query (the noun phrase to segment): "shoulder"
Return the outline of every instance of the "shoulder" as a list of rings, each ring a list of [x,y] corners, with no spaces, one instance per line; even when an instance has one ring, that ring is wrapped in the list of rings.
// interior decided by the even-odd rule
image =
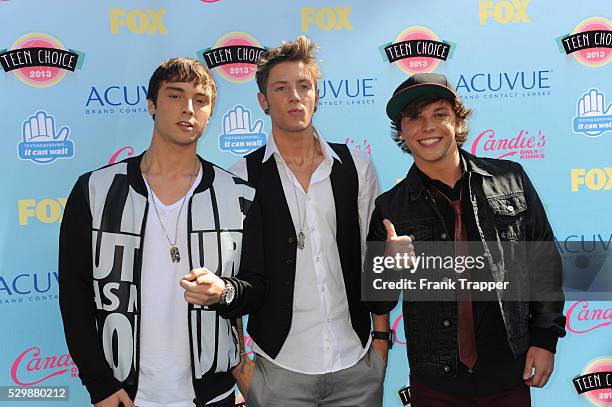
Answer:
[[[407,181],[405,177],[399,182],[395,184],[392,188],[384,192],[377,197],[375,201],[375,205],[379,207],[386,207],[400,195],[404,195],[408,193],[406,189],[407,185]]]
[[[214,170],[215,176],[213,184],[214,185],[232,189],[237,197],[252,200],[255,194],[255,188],[243,178],[214,164],[211,164]]]

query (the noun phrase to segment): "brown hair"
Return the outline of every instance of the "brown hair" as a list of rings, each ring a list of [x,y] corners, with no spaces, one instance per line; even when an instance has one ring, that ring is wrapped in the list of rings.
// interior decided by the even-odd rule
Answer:
[[[200,85],[205,88],[209,87],[211,91],[211,108],[214,108],[217,94],[216,84],[211,73],[202,63],[195,59],[182,57],[165,60],[154,72],[149,81],[147,95],[147,99],[156,104],[159,90],[163,82],[193,82],[196,86]]]
[[[405,142],[401,136],[401,118],[408,117],[416,118],[425,107],[440,100],[448,100],[435,96],[425,96],[408,103],[402,110],[400,120],[391,122],[391,126],[392,132],[391,137],[402,150],[407,153],[412,154]],[[472,110],[467,108],[459,98],[456,98],[454,102],[449,101],[456,116],[456,127],[460,128],[455,134],[455,140],[460,148],[466,142],[468,134],[468,118],[472,115]]]
[[[317,83],[321,77],[321,72],[316,62],[315,53],[318,46],[311,42],[306,36],[299,35],[294,42],[283,42],[281,46],[276,48],[272,48],[263,53],[257,65],[256,79],[259,90],[262,94],[266,95],[266,86],[268,77],[270,72],[273,67],[282,62],[293,61],[301,61],[306,65],[312,75],[312,79],[316,89]]]

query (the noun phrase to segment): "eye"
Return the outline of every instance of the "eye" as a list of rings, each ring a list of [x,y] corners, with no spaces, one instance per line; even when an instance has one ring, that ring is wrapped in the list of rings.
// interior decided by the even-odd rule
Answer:
[[[279,86],[274,90],[277,91],[284,91],[286,89],[285,86]]]
[[[202,105],[206,105],[207,103],[207,101],[203,99],[198,99],[197,98],[196,103]]]
[[[177,100],[181,97],[178,95],[169,95],[170,100],[171,99]]]

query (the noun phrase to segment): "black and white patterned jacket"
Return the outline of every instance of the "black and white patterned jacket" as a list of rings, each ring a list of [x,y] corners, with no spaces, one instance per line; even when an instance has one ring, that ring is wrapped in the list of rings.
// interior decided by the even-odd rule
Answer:
[[[60,305],[69,352],[79,369],[79,375],[90,394],[92,403],[99,402],[123,387],[134,400],[138,385],[140,329],[140,281],[146,221],[149,211],[146,186],[140,170],[141,155],[82,175],[75,184],[67,202],[61,226],[59,258]],[[257,205],[253,205],[255,191],[241,179],[200,158],[204,175],[188,203],[188,255],[190,268],[205,267],[234,284],[237,295],[229,311],[236,315],[258,308],[263,301],[266,287],[258,256],[261,231]],[[185,316],[188,320],[193,384],[198,404],[203,404],[233,387],[234,381],[230,371],[239,361],[238,339],[236,330],[231,321],[222,318],[214,308],[189,304]]]

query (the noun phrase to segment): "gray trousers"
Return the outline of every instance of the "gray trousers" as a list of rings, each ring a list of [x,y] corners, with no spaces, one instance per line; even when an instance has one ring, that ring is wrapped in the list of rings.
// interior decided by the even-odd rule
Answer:
[[[369,350],[357,364],[349,368],[332,373],[309,375],[286,370],[259,356],[255,356],[255,365],[248,393],[246,397],[247,407],[362,407],[377,407],[382,406],[383,398],[383,385],[386,368],[386,364],[372,345]]]

